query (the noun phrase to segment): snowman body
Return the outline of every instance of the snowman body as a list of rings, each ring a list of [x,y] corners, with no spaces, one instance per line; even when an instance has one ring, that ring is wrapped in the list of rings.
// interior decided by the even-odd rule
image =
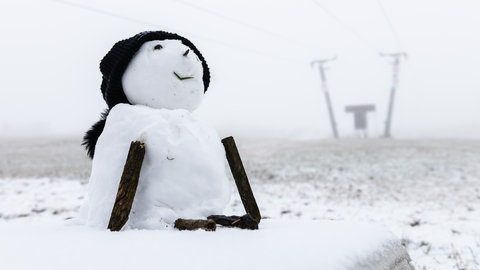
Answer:
[[[221,214],[230,198],[231,192],[225,170],[225,152],[217,133],[190,114],[200,105],[209,82],[209,72],[203,58],[192,44],[179,36],[161,32],[156,33],[142,33],[130,39],[117,43],[102,61],[101,69],[104,76],[102,91],[110,108],[104,118],[92,127],[91,134],[98,134],[98,128],[104,126],[96,140],[90,139],[92,135],[87,133],[87,149],[94,151],[87,199],[81,210],[81,217],[87,225],[102,228],[107,228],[131,141],[142,141],[145,145],[145,155],[140,173],[138,186],[126,228],[154,229],[169,226],[178,218],[203,218],[213,214]],[[122,71],[119,67],[124,59],[115,59],[127,54],[128,50],[140,42],[141,44]],[[156,40],[151,38],[166,35],[174,39]],[[149,39],[144,42],[140,39]]]
[[[204,218],[209,215],[221,213],[230,198],[230,190],[225,171],[225,154],[219,138],[215,131],[196,119],[186,110],[155,109],[141,105],[118,104],[111,110],[103,132],[98,141],[89,184],[88,210],[86,211],[87,225],[106,228],[113,206],[131,141],[141,141],[145,143],[146,149],[144,161],[140,172],[139,183],[128,222],[126,226],[132,228],[144,228],[151,229],[165,227],[172,223],[178,218]]]

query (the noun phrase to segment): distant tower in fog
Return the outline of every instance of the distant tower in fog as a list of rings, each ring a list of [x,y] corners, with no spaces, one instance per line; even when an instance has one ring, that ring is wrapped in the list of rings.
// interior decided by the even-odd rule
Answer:
[[[325,74],[325,68],[324,66],[327,62],[336,60],[336,57],[334,57],[330,59],[326,59],[316,60],[311,62],[311,66],[313,67],[318,64],[320,74],[322,91],[324,92],[325,99],[327,104],[327,107],[329,115],[330,122],[334,138],[338,138],[339,137],[337,127],[332,106],[329,92],[327,86],[327,82]]]
[[[400,59],[404,57],[405,59],[407,58],[407,54],[403,52],[399,52],[401,53],[381,54],[381,56],[388,57],[392,57],[393,59],[392,66],[393,64],[393,73],[391,90],[390,94],[388,110],[387,114],[387,118],[385,122],[385,128],[384,137],[386,138],[390,138],[391,136],[390,130],[391,128],[392,117],[395,97],[397,86],[398,88],[398,78],[400,62]]]

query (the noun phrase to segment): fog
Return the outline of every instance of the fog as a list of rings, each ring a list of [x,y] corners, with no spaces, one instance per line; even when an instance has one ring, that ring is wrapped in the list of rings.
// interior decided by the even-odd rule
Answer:
[[[392,61],[378,54],[406,51],[408,59],[400,63],[399,83],[393,115],[392,135],[397,138],[480,138],[480,81],[477,74],[480,68],[480,2],[473,0],[448,1],[380,0],[356,1],[352,0],[248,1],[191,0],[151,1],[146,0],[130,1],[46,1],[19,0],[0,2],[0,27],[2,35],[0,46],[0,137],[47,136],[79,136],[95,122],[106,106],[100,92],[101,75],[97,65],[115,42],[146,30],[164,30],[178,33],[190,39],[204,55],[211,69],[212,82],[204,102],[195,114],[218,130],[222,136],[231,134],[248,137],[272,137],[306,139],[331,138],[332,134],[317,68],[310,67],[310,61],[337,56],[336,60],[327,64],[326,75],[340,137],[355,137],[352,115],[345,112],[345,105],[376,104],[376,111],[368,116],[368,136],[377,137],[383,134],[392,77]]]

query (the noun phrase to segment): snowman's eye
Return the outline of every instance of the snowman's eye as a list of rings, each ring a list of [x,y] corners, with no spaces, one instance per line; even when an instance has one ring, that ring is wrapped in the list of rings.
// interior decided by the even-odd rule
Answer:
[[[153,49],[155,50],[159,50],[163,48],[163,46],[159,44],[155,45]]]

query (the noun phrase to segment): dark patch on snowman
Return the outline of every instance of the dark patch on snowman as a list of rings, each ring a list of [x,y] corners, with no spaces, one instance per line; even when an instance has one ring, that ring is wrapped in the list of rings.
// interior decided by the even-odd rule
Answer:
[[[197,48],[187,39],[176,34],[160,31],[141,33],[116,43],[102,60],[100,66],[102,77],[101,91],[108,108],[86,134],[83,142],[89,155],[92,159],[92,172],[90,177],[88,199],[81,211],[80,218],[88,225],[106,228],[117,190],[128,149],[131,141],[142,141],[146,146],[145,158],[141,169],[138,187],[128,221],[125,227],[153,229],[171,226],[178,218],[203,219],[208,217],[218,220],[218,224],[228,226],[252,221],[249,215],[242,217],[234,216],[228,217],[215,215],[221,213],[230,199],[230,189],[225,170],[225,152],[216,132],[190,114],[201,104],[210,82],[210,74],[208,66],[204,58]],[[255,228],[258,222],[250,227]]]

